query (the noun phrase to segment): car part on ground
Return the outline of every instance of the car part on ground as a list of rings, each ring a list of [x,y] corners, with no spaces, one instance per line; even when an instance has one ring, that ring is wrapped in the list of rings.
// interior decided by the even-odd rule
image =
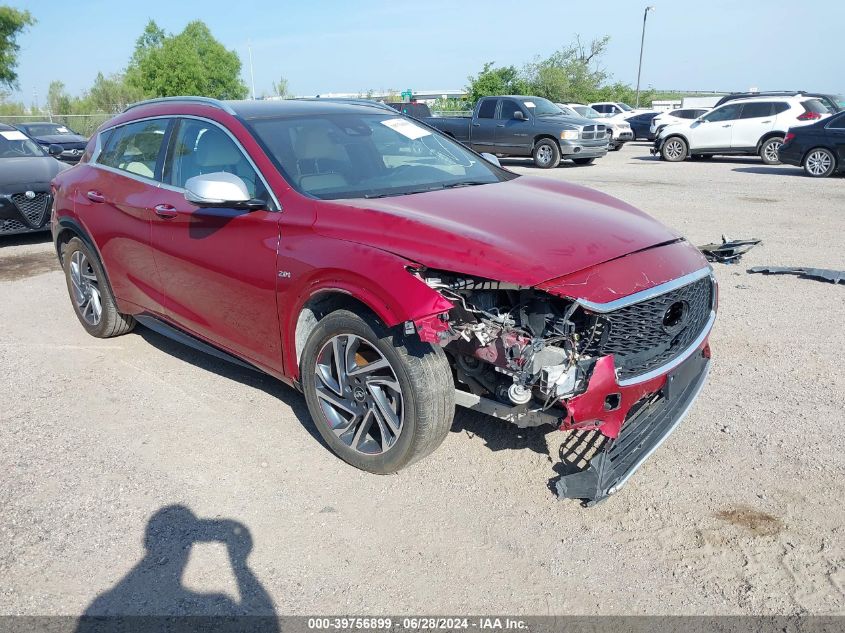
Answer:
[[[702,380],[707,366],[692,359],[709,357],[708,339],[716,314],[716,281],[702,254],[675,232],[622,201],[580,186],[508,172],[435,130],[380,105],[331,101],[225,102],[193,97],[155,100],[132,107],[102,128],[82,163],[56,179],[54,241],[67,276],[69,293],[80,322],[94,336],[113,336],[130,330],[135,319],[196,348],[255,368],[303,390],[314,425],[338,457],[371,473],[395,472],[435,449],[447,432],[455,402],[521,426],[549,424],[565,432],[592,431],[615,442],[607,446],[608,460],[622,459],[585,499],[591,503],[615,491],[684,414],[673,394],[685,367]],[[648,404],[648,437],[632,443],[633,417]],[[123,222],[127,213],[144,213],[145,223]],[[656,413],[661,400],[674,406],[667,415]],[[159,275],[155,261],[167,261],[167,275]]]
[[[703,245],[698,247],[708,261],[730,264],[738,263],[742,256],[752,248],[761,243],[761,240],[752,238],[748,240],[728,240],[722,235],[722,242]]]
[[[845,284],[845,271],[841,271],[828,269],[805,267],[783,267],[759,266],[750,268],[747,272],[752,273],[775,274],[788,274],[797,275],[802,278],[813,279],[835,283],[833,284],[841,283]]]

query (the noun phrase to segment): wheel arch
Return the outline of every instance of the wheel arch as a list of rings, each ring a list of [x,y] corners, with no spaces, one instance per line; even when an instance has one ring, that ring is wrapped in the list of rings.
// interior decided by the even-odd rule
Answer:
[[[763,144],[769,140],[773,138],[779,138],[783,139],[787,133],[780,131],[772,130],[767,132],[761,137],[757,143],[756,147],[756,151],[759,152]]]
[[[534,136],[532,150],[541,141],[547,139],[554,141],[560,151],[560,146],[559,139],[552,135],[547,133],[541,133]]]

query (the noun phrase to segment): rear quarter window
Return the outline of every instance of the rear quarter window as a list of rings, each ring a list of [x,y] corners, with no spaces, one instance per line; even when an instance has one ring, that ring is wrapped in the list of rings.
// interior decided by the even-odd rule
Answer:
[[[829,113],[829,110],[825,104],[821,100],[817,99],[809,99],[801,102],[806,112],[812,112],[820,114],[825,114]]]

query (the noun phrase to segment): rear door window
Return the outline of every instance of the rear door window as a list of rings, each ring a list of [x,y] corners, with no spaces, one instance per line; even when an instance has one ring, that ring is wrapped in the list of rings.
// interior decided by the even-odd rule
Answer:
[[[104,148],[97,159],[97,163],[123,171],[134,175],[156,180],[160,179],[159,160],[163,142],[170,120],[166,118],[161,118],[127,124],[114,129],[108,135]]]
[[[742,105],[742,111],[740,117],[742,119],[760,118],[770,116],[772,115],[772,102],[752,102],[750,103],[746,103]]]
[[[496,107],[498,99],[485,99],[481,104],[479,108],[478,117],[479,118],[493,119],[495,115]]]

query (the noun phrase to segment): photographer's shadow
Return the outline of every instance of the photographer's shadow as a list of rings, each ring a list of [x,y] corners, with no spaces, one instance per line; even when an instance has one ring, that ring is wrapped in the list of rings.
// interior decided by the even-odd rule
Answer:
[[[250,531],[242,524],[233,520],[199,519],[185,506],[175,505],[162,508],[149,519],[144,536],[145,556],[129,573],[112,588],[99,596],[91,603],[79,621],[76,632],[100,630],[105,620],[128,618],[135,620],[147,620],[136,616],[167,616],[171,618],[208,616],[212,619],[229,619],[250,616],[250,630],[279,631],[274,605],[269,595],[247,564],[247,558],[252,548]],[[225,543],[240,595],[240,602],[223,593],[206,593],[194,591],[183,586],[182,579],[193,545],[208,542]]]

